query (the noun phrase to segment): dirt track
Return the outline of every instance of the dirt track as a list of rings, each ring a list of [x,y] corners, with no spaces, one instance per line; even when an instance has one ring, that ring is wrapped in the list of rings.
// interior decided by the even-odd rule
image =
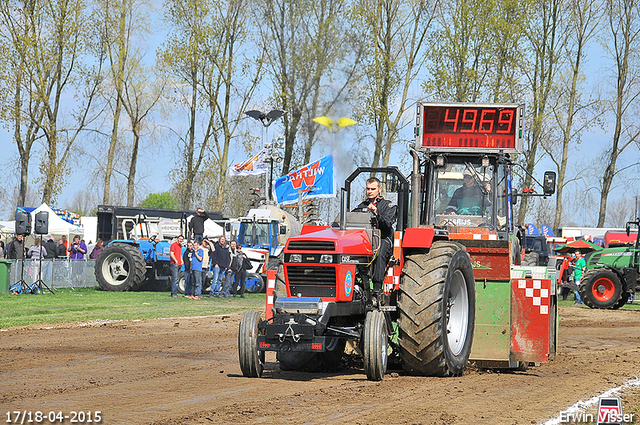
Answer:
[[[392,372],[380,383],[367,381],[361,369],[346,369],[337,374],[311,374],[280,371],[274,355],[268,356],[263,380],[242,378],[238,364],[236,344],[239,315],[191,319],[186,318],[125,322],[78,324],[51,327],[35,326],[0,332],[0,421],[6,423],[7,411],[61,411],[67,415],[74,411],[101,411],[104,424],[298,423],[313,424],[337,423],[478,424],[537,424],[554,417],[578,400],[590,398],[640,375],[640,311],[604,311],[565,307],[560,309],[559,353],[555,360],[526,372],[500,373],[470,368],[460,378],[429,378],[409,376],[400,371]],[[627,390],[622,396],[626,413],[636,413],[634,420],[640,423],[640,390]]]

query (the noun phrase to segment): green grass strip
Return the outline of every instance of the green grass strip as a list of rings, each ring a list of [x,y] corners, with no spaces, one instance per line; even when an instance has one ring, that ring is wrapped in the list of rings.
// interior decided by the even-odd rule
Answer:
[[[151,319],[169,317],[187,317],[226,314],[248,310],[257,310],[263,312],[265,307],[265,294],[245,294],[246,298],[204,298],[200,300],[194,300],[183,297],[173,298],[166,292],[109,292],[96,288],[80,288],[75,290],[67,289],[57,289],[54,294],[46,292],[40,294],[0,295],[0,329],[35,324],[51,324],[80,321],[101,320],[126,320]]]

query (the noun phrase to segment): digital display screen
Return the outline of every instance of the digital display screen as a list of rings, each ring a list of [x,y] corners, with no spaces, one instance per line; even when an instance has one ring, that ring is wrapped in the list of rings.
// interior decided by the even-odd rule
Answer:
[[[493,106],[489,105],[476,106],[469,104],[435,105],[424,104],[422,110],[422,146],[427,148],[454,149],[472,148],[476,150],[489,150],[520,151],[519,142],[522,136],[522,124],[521,107],[517,105],[510,106],[498,105]]]

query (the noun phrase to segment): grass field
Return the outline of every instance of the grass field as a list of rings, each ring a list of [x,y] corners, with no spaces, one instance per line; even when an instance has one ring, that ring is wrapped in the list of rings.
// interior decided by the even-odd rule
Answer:
[[[56,289],[54,294],[48,293],[33,295],[28,294],[18,295],[0,295],[0,328],[5,328],[35,324],[50,324],[66,322],[96,320],[123,320],[146,319],[169,317],[186,317],[212,315],[252,310],[264,311],[265,303],[265,294],[246,294],[246,298],[204,298],[200,300],[188,299],[182,296],[171,298],[168,292],[109,292],[94,288],[71,289]]]
[[[245,299],[237,298],[221,298],[194,300],[181,297],[171,298],[169,293],[149,292],[109,292],[94,288],[71,289],[56,289],[55,294],[47,293],[35,295],[0,295],[0,328],[5,328],[35,324],[51,324],[77,321],[100,320],[127,320],[172,317],[187,317],[222,314],[252,310],[264,311],[265,301],[265,294],[247,294]],[[622,309],[640,310],[640,302],[625,305]],[[572,306],[574,301],[559,301],[560,306]]]

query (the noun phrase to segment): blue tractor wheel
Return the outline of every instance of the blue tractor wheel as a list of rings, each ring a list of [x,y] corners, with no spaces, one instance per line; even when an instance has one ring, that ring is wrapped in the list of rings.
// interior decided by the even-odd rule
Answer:
[[[265,286],[264,285],[264,281],[263,277],[259,274],[248,273],[246,280],[246,291],[249,293],[259,293],[263,291]]]

